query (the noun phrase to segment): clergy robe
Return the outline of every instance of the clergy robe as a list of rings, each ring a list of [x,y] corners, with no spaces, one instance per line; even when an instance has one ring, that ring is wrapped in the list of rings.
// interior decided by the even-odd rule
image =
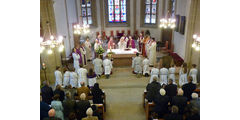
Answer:
[[[102,59],[96,58],[93,60],[94,70],[97,75],[102,75],[103,71],[102,64],[103,66],[103,62]]]
[[[170,69],[169,67],[169,74],[168,78],[173,80],[173,84],[175,84],[175,74],[176,70],[175,67],[171,67]]]
[[[87,69],[83,68],[81,68],[77,70],[78,78],[78,86],[81,87],[81,83],[80,85],[81,82],[87,83]]]
[[[145,58],[142,63],[143,65],[143,75],[147,74],[145,73],[150,74],[149,65],[149,60],[146,58]]]
[[[86,51],[84,47],[80,47],[80,49],[82,57],[82,65],[86,65],[87,64],[86,61]]]
[[[142,50],[142,54],[145,58],[146,54],[146,45],[148,41],[149,39],[150,41],[150,36],[146,36],[143,41]]]
[[[79,66],[79,61],[80,57],[79,54],[75,53],[72,53],[73,59],[73,64],[75,65],[73,65],[75,69],[76,72],[80,67]]]
[[[153,77],[155,77],[155,75],[158,79],[159,73],[159,69],[155,68],[152,68],[151,71],[151,76],[149,84],[150,83],[153,81]]]
[[[62,86],[62,73],[58,70],[56,70],[55,73],[55,77],[56,81],[55,82],[55,86],[59,85],[58,84]]]
[[[167,77],[168,75],[168,69],[166,68],[161,68],[160,71],[160,78],[161,84],[163,84],[167,85],[168,81]]]
[[[131,40],[128,40],[127,44],[127,48],[135,48],[135,41],[133,39],[129,39]]]
[[[134,68],[134,72],[137,73],[141,74],[142,73],[142,69],[141,65],[142,61],[141,57],[138,56],[134,58],[132,62],[132,68]]]
[[[73,87],[77,88],[78,86],[78,76],[76,72],[71,72],[70,75],[70,85]]]
[[[153,40],[149,39],[146,44],[145,46],[146,52],[147,57],[150,59],[150,54],[149,56],[150,53],[150,49],[149,49],[151,45],[152,41]]]
[[[189,73],[189,77],[190,75],[193,79],[192,83],[193,82],[195,85],[197,82],[197,76],[198,70],[196,68],[192,68]]]
[[[79,64],[82,64],[82,57],[81,53],[80,48],[76,48],[76,51],[79,56],[80,56],[79,60]]]
[[[180,68],[179,75],[179,86],[181,86],[187,83],[188,83],[187,77],[187,73],[188,72],[184,73],[184,68]]]
[[[84,45],[85,45],[86,54],[87,60],[91,60],[91,53],[92,55],[91,47],[91,43],[89,41],[85,41]]]
[[[95,74],[91,76],[88,74],[87,73],[88,83],[89,87],[92,88],[96,82],[96,74]]]
[[[144,37],[143,39],[143,37],[139,37],[137,40],[138,44],[138,51],[141,52],[142,52],[142,46]]]
[[[104,70],[105,75],[110,75],[112,67],[112,63],[109,59],[105,59],[103,62]]]
[[[70,79],[70,71],[66,71],[64,74],[63,86],[65,87],[69,85]]]
[[[111,39],[108,43],[108,48],[109,50],[111,46],[111,49],[115,49],[115,44],[113,40],[111,42]]]
[[[150,65],[154,65],[156,62],[156,42],[152,42],[148,49],[149,49],[150,53],[149,52],[149,57]]]
[[[118,48],[121,49],[125,49],[126,47],[126,42],[124,40],[123,42],[119,41],[118,44]]]

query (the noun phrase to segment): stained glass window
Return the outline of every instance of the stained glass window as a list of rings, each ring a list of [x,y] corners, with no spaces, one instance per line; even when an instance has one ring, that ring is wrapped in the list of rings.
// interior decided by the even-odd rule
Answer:
[[[145,23],[148,24],[156,24],[156,20],[157,10],[157,0],[145,0],[145,7],[146,5],[145,10]]]
[[[127,18],[126,13],[126,0],[108,0],[108,18],[109,20],[107,21],[112,22],[126,22]]]
[[[91,0],[82,0],[81,8],[82,12],[82,16],[83,24],[92,24],[92,20],[91,5]]]

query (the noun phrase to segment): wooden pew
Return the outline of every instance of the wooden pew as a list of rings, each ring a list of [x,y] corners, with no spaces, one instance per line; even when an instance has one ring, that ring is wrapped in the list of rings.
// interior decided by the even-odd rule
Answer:
[[[104,112],[106,112],[106,96],[104,91],[103,90],[104,95],[103,96],[103,100]],[[94,97],[90,95],[89,97],[88,95],[88,100],[92,100],[93,98]]]
[[[150,114],[153,109],[153,107],[156,105],[152,102],[146,102],[145,111],[146,116],[146,120],[148,120],[150,116]]]
[[[104,120],[105,116],[104,112],[105,113],[104,109],[105,111],[104,105],[102,104],[93,104],[97,106],[98,113],[100,114],[103,120]]]

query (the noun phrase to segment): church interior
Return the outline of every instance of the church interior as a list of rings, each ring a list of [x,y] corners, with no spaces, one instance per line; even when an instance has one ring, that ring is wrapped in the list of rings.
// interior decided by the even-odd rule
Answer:
[[[40,86],[41,90],[40,117],[41,120],[128,120],[200,120],[200,0],[40,0]]]

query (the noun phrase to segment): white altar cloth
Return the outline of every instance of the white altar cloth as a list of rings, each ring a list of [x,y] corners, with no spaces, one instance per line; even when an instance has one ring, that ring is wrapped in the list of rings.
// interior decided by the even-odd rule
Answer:
[[[113,52],[116,54],[135,54],[139,51],[136,49],[127,50],[127,51],[123,49],[112,49],[112,53]],[[108,54],[110,51],[110,49],[108,49],[107,52]]]

